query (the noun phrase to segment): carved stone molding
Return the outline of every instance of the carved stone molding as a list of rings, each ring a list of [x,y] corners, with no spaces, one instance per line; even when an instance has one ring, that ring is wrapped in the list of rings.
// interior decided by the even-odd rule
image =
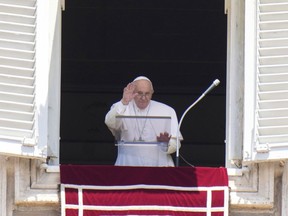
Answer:
[[[260,163],[258,164],[251,164],[249,168],[249,172],[245,173],[241,176],[229,177],[229,185],[231,189],[230,194],[230,207],[233,208],[265,208],[265,209],[273,207],[274,197],[274,163]]]
[[[25,205],[26,206],[35,206],[56,207],[60,206],[60,196],[59,191],[60,177],[60,173],[46,173],[45,169],[41,169],[41,161],[37,160],[34,160],[18,158],[15,161],[15,204],[21,206]]]

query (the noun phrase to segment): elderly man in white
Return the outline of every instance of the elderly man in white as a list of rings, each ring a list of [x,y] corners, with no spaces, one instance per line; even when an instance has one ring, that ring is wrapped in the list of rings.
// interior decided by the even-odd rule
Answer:
[[[118,153],[115,165],[126,166],[175,166],[171,156],[176,150],[177,142],[177,134],[182,141],[182,137],[178,129],[178,121],[177,116],[173,108],[165,104],[152,100],[151,101],[154,91],[152,83],[146,76],[139,76],[126,86],[123,91],[122,99],[118,102],[112,105],[111,109],[106,115],[105,122],[109,129],[116,138],[120,132],[120,140],[132,139],[141,143],[154,141],[160,143],[168,143],[167,149],[160,145],[144,145],[138,144],[132,145],[118,145]],[[136,120],[138,124],[133,124],[127,120],[119,125],[119,121],[117,121],[117,116],[138,116],[147,117],[164,116],[170,119],[169,124],[164,123],[164,121],[160,120],[154,126],[146,122],[148,119]],[[180,143],[178,143],[178,147],[181,147]],[[140,121],[144,121],[142,125]],[[161,125],[161,122],[166,125]]]

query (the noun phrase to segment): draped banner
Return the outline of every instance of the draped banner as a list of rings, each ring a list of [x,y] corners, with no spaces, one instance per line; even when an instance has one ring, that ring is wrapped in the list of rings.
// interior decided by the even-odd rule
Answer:
[[[229,195],[227,170],[223,168],[191,167],[136,167],[114,166],[78,165],[60,165],[61,183],[61,204],[62,216],[84,216],[107,215],[154,215],[221,216],[228,216],[228,199]]]

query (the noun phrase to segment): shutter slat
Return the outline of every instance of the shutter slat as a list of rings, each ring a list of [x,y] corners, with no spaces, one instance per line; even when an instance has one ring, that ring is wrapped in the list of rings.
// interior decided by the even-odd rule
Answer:
[[[287,73],[288,64],[278,64],[276,65],[267,65],[269,66],[265,65],[266,66],[259,65],[258,69],[260,73],[261,74],[265,74],[282,73]]]
[[[3,13],[19,14],[21,15],[34,16],[35,14],[35,7],[24,6],[20,5],[15,5],[8,3],[9,4],[1,3],[0,4],[0,12]]]
[[[288,15],[286,11],[285,12],[263,13],[260,14],[259,18],[261,22],[270,21],[283,21],[288,20]]]
[[[9,31],[22,32],[27,33],[31,33],[35,32],[35,26],[33,25],[27,25],[15,23],[12,23],[0,21],[0,28],[3,30]]]
[[[8,136],[14,138],[12,137],[25,138],[23,137],[31,138],[33,135],[33,130],[25,130],[21,129],[0,127],[0,139],[3,136]]]
[[[25,76],[30,77],[34,76],[34,68],[25,68],[16,66],[0,65],[0,72],[1,74],[5,74],[19,76]]]
[[[21,6],[34,7],[35,7],[36,3],[36,0],[24,0],[26,1],[20,0],[0,0],[0,3],[3,4],[17,5]]]
[[[0,56],[3,56],[13,58],[22,59],[26,60],[33,59],[35,55],[35,52],[33,51],[25,51],[12,49],[8,49],[0,48]]]
[[[276,39],[272,38],[273,39],[265,39],[259,40],[259,43],[262,48],[277,47],[279,47],[288,46],[288,38],[280,38]]]
[[[262,57],[269,56],[267,57],[274,56],[279,56],[280,59],[283,55],[284,58],[288,56],[288,47],[284,47],[284,45],[281,47],[265,48],[261,48],[260,47],[259,52]]]
[[[30,104],[21,103],[7,102],[0,101],[0,105],[1,109],[13,111],[14,111],[31,112],[31,114],[34,108],[34,106]]]
[[[35,40],[35,34],[33,33],[17,32],[13,31],[9,31],[1,29],[0,30],[0,38],[2,39],[6,39],[25,42],[34,42]]]
[[[29,121],[19,121],[18,119],[18,121],[6,119],[0,119],[0,127],[5,128],[19,129],[28,131],[32,131],[33,127],[33,122]]]
[[[288,73],[276,73],[272,74],[262,74],[264,75],[260,74],[259,76],[259,80],[262,82],[260,83],[275,83],[276,81],[276,83],[280,82],[278,83],[284,82],[288,82]]]
[[[34,95],[17,94],[10,93],[4,92],[0,92],[0,96],[1,100],[9,102],[24,103],[32,104],[34,100]]]
[[[2,75],[0,72],[0,83],[3,83],[15,85],[15,84],[18,85],[33,86],[34,84],[34,78],[32,77],[15,76],[11,75]]]
[[[259,38],[264,39],[279,38],[287,38],[288,36],[288,29],[277,30],[273,29],[275,30],[265,30],[267,31],[261,30],[261,31],[259,35]]]
[[[280,145],[284,143],[287,143],[288,137],[288,136],[286,133],[285,135],[281,135],[267,136],[259,136],[258,138],[260,143],[265,144],[269,143],[270,144]],[[285,144],[284,145],[285,147]]]
[[[260,12],[264,13],[267,12],[275,12],[284,11],[288,11],[288,5],[287,0],[285,3],[285,1],[282,3],[276,3],[274,2],[270,4],[260,4],[259,8]]]
[[[282,118],[280,117],[276,118],[278,117],[275,117],[271,118],[259,118],[259,125],[260,127],[264,127],[281,126],[287,126],[288,124],[288,117],[284,117]]]
[[[258,94],[260,101],[265,100],[287,100],[288,98],[288,92],[286,91],[281,91],[277,92],[266,92],[260,93]]]
[[[261,100],[258,105],[259,105],[259,109],[272,109],[283,108],[287,108],[288,106],[288,99],[284,100]]]
[[[288,60],[288,55],[286,56],[275,56],[263,57],[259,57],[259,63],[262,65],[277,65],[281,64],[279,65],[287,64]]]
[[[288,91],[288,82],[277,82],[279,83],[273,82],[275,83],[264,83],[259,85],[259,91],[260,93],[267,92],[269,94],[271,92],[278,91],[276,92],[284,91]]]
[[[271,109],[259,110],[258,114],[260,118],[277,118],[282,117],[284,118],[288,116],[288,108],[285,108],[281,109]],[[286,132],[288,135],[287,131]]]
[[[287,3],[287,0],[260,0],[259,2],[264,5],[265,4],[271,4],[274,3],[272,4],[279,3]]]
[[[34,51],[35,44],[31,42],[28,42],[8,40],[0,39],[0,46],[3,50],[3,48],[8,48],[12,49],[16,51],[18,50],[19,52],[22,51],[27,51],[28,54],[30,50],[31,51]],[[32,57],[33,59],[33,56]]]
[[[21,15],[17,14],[19,15],[4,13],[0,13],[0,20],[4,22],[14,23],[23,24],[27,24],[34,25],[35,21],[35,16],[29,16]]]
[[[30,68],[32,69],[34,67],[35,61],[31,59],[31,60],[15,58],[4,57],[0,56],[0,66],[12,66],[10,67],[17,65],[15,66],[26,68]]]
[[[259,25],[260,30],[266,30],[264,31],[271,30],[287,30],[288,27],[287,26],[288,22],[287,21],[283,21],[275,22],[271,21],[273,22],[264,22]]]
[[[21,85],[8,85],[4,83],[0,83],[0,92],[4,92],[18,94],[16,93],[21,94],[33,95],[34,91],[34,87]]]
[[[270,127],[272,126],[268,127],[259,127],[259,128],[258,132],[260,136],[272,136],[287,135],[288,126],[286,125],[284,126],[276,126]]]
[[[20,112],[8,110],[0,110],[0,118],[13,120],[26,121],[31,121],[31,122],[33,121],[33,117],[34,117],[33,113],[29,112]]]

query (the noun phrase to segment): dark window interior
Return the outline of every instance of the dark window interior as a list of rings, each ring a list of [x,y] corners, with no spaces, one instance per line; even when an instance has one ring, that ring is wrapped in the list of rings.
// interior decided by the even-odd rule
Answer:
[[[114,164],[117,152],[112,135],[104,123],[104,118],[111,105],[122,98],[122,89],[137,76],[142,75],[149,77],[153,83],[155,91],[153,99],[166,103],[175,108],[179,120],[184,112],[211,84],[216,78],[221,81],[220,85],[206,96],[189,111],[183,121],[181,129],[184,139],[180,153],[188,162],[196,166],[225,166],[225,116],[226,84],[226,55],[227,31],[226,16],[224,12],[224,0],[73,0],[68,0],[65,4],[62,22],[62,72],[60,164]],[[187,166],[186,162],[180,158],[180,166]]]

